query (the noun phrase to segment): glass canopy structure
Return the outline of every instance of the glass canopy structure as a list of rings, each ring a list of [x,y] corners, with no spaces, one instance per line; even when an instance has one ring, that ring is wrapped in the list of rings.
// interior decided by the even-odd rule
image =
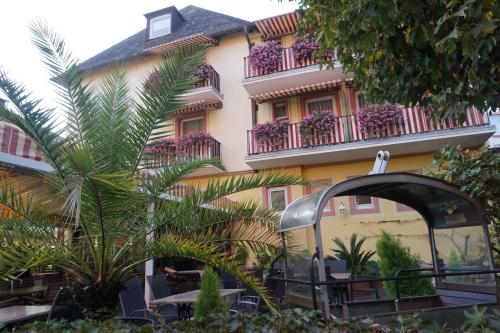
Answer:
[[[428,269],[436,280],[439,274],[444,272],[435,239],[435,232],[442,232],[474,229],[482,239],[473,239],[484,244],[483,260],[475,270],[483,272],[494,271],[492,249],[488,233],[488,218],[479,202],[453,185],[430,177],[406,173],[387,173],[370,175],[352,179],[339,183],[320,192],[305,196],[291,203],[285,210],[281,218],[280,227],[285,248],[285,278],[287,282],[287,296],[293,302],[299,298],[303,301],[298,304],[305,304],[303,300],[310,301],[330,315],[331,299],[328,294],[327,285],[328,278],[325,272],[325,262],[320,223],[323,210],[332,198],[344,196],[369,196],[393,201],[410,207],[421,215],[428,228],[432,260],[432,269]],[[456,290],[480,292],[490,296],[481,299],[498,302],[495,274],[490,273],[480,288],[467,288],[466,283],[461,283],[462,287],[450,288]],[[314,238],[313,246],[296,242],[297,236]],[[438,293],[440,304],[447,305],[444,297]],[[462,293],[466,304],[470,295]],[[303,281],[311,281],[311,285],[306,285]],[[439,276],[441,282],[447,277]],[[436,284],[438,291],[443,286]]]

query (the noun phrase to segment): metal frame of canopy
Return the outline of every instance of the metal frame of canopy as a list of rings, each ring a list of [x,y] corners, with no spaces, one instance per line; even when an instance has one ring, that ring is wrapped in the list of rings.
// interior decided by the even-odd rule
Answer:
[[[493,258],[491,245],[488,233],[488,220],[484,210],[478,201],[460,190],[455,185],[430,177],[406,173],[388,173],[386,174],[373,174],[344,181],[320,192],[305,196],[294,201],[286,208],[281,218],[280,229],[285,245],[285,233],[302,228],[313,227],[316,251],[315,255],[318,260],[319,285],[322,291],[325,315],[330,316],[329,303],[325,284],[326,280],[320,221],[323,210],[328,202],[334,197],[358,195],[370,196],[389,200],[406,205],[419,213],[423,218],[428,227],[434,274],[438,273],[434,229],[445,229],[475,226],[483,226],[485,248],[489,269],[493,270]],[[497,303],[500,299],[500,294],[496,288]],[[451,205],[453,207],[452,211],[443,208]],[[311,298],[316,302],[316,296],[313,291]],[[495,285],[499,285],[495,278]],[[285,255],[287,251],[285,246]]]

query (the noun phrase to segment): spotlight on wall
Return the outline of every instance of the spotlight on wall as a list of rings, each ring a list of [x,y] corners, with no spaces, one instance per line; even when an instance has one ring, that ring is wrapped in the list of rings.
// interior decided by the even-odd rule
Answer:
[[[343,203],[342,201],[338,208],[338,214],[341,216],[347,216],[348,214],[348,210],[347,208]]]

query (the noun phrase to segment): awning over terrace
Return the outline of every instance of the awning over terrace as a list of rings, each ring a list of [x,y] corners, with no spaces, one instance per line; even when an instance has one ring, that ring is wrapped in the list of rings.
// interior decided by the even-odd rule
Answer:
[[[298,15],[297,11],[285,14],[271,17],[255,21],[257,28],[262,35],[264,39],[271,37],[295,33],[297,29]]]
[[[334,81],[329,81],[306,85],[296,87],[288,89],[278,90],[264,93],[251,96],[252,99],[258,103],[262,103],[274,99],[288,97],[313,92],[331,89],[340,86],[342,80],[332,80]]]
[[[30,171],[54,172],[54,169],[49,165],[42,161],[41,149],[33,142],[33,140],[20,129],[14,125],[4,122],[0,122],[0,164],[10,168],[18,168]]]
[[[440,229],[482,225],[488,223],[486,216],[479,202],[460,190],[456,186],[430,177],[406,173],[387,173],[360,177],[348,180],[335,185],[321,192],[303,197],[295,201],[287,207],[283,214],[280,225],[280,233],[295,229],[314,225],[321,220],[321,215],[325,206],[332,197],[360,195],[369,196],[391,200],[405,205],[419,212],[431,229]]]

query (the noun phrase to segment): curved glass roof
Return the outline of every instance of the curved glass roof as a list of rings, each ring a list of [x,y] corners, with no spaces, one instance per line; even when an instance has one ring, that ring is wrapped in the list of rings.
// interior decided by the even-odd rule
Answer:
[[[285,210],[282,216],[280,226],[280,232],[283,232],[312,225],[321,220],[321,214],[328,201],[333,197],[359,195],[370,196],[389,200],[403,204],[419,212],[430,228],[436,229],[460,227],[479,225],[488,223],[483,210],[478,201],[472,198],[466,193],[462,192],[455,185],[430,177],[406,173],[385,173],[353,178],[337,184],[323,191],[303,197],[291,203]]]

